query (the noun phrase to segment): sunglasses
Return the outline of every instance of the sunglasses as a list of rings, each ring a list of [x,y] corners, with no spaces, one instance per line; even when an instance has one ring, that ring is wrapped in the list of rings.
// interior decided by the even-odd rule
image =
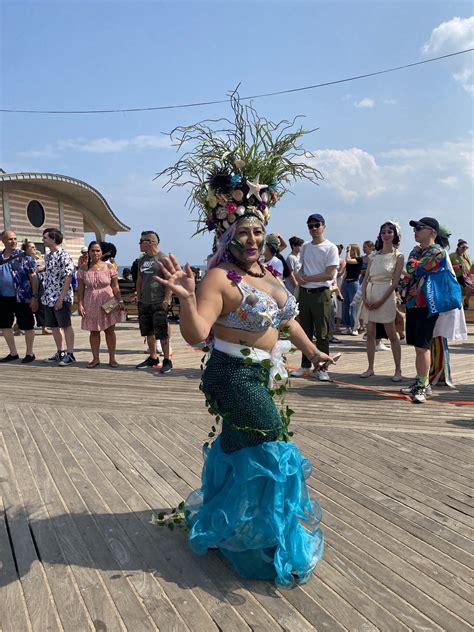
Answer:
[[[152,243],[152,240],[150,239],[140,239],[139,242],[140,244],[145,242],[149,242]]]
[[[431,227],[423,224],[418,224],[414,226],[414,231],[418,231],[424,229],[424,228],[428,228],[432,230]]]
[[[315,228],[319,228],[324,225],[324,224],[320,222],[316,222],[307,225],[309,230],[311,230]]]

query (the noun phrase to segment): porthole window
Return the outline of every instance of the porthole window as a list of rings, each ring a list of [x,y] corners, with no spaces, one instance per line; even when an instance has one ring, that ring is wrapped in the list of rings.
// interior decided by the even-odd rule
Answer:
[[[41,203],[37,200],[33,200],[29,202],[27,209],[27,215],[28,219],[33,226],[37,228],[41,227],[44,223],[45,219],[45,212],[43,207]]]

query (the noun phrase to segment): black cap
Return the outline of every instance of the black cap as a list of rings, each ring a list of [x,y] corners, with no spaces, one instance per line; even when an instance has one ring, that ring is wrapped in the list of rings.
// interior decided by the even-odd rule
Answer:
[[[418,225],[422,225],[426,227],[430,227],[438,233],[439,233],[440,228],[439,226],[439,222],[434,218],[428,217],[424,217],[419,220],[410,220],[409,225],[413,227],[417,227]]]
[[[319,222],[325,225],[325,221],[323,216],[319,214],[316,213],[309,216],[307,220],[307,224],[314,221],[315,222]]]

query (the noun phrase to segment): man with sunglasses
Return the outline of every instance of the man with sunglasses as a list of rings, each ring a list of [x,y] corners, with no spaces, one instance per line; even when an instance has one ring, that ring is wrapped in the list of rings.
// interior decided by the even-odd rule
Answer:
[[[441,246],[440,229],[439,223],[435,218],[424,217],[419,220],[413,220],[408,223],[414,230],[415,241],[419,243],[411,252],[407,260],[406,269],[407,275],[403,285],[407,288],[406,301],[406,343],[415,347],[415,353],[416,379],[414,384],[400,390],[404,394],[409,395],[414,403],[424,403],[430,391],[429,382],[429,374],[431,359],[431,345],[434,329],[438,315],[430,316],[423,287],[426,274],[433,274],[441,270],[447,255],[445,251]]]
[[[172,364],[170,357],[169,328],[167,318],[167,312],[170,304],[171,294],[168,288],[162,285],[153,278],[162,275],[160,264],[164,258],[159,248],[159,235],[154,231],[145,231],[141,233],[140,248],[144,254],[138,261],[138,275],[136,287],[140,332],[142,336],[146,336],[149,349],[149,357],[135,367],[139,369],[145,369],[157,367],[159,363],[156,345],[156,339],[160,340],[164,358],[160,372],[166,374],[172,372]]]
[[[324,237],[325,223],[323,215],[313,214],[307,218],[307,225],[312,240],[303,244],[300,254],[300,261],[301,267],[297,275],[297,280],[300,286],[299,295],[299,317],[300,323],[306,334],[311,339],[315,334],[317,349],[329,355],[329,325],[331,313],[331,296],[330,287],[336,276],[339,263],[339,256],[337,246]],[[300,369],[291,373],[295,377],[300,377],[312,367],[310,359],[303,355]],[[315,372],[320,381],[327,381],[331,380],[326,370],[315,369]]]

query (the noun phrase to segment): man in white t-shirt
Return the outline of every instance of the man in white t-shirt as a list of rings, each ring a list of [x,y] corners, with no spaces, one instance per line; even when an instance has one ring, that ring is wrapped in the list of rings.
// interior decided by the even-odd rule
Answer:
[[[300,257],[301,267],[297,275],[299,287],[299,317],[300,323],[307,336],[312,339],[313,333],[316,337],[316,346],[320,351],[329,354],[329,324],[331,312],[331,297],[330,286],[336,276],[339,263],[339,256],[337,246],[325,238],[324,233],[325,227],[325,220],[321,214],[313,214],[308,217],[307,224],[311,237],[311,241],[305,242],[301,248]],[[301,376],[311,368],[310,359],[303,355],[300,369],[291,374],[296,377]],[[317,370],[317,376],[322,382],[330,379],[327,371]]]
[[[294,236],[289,239],[289,243],[291,248],[291,252],[286,259],[286,263],[293,274],[293,276],[289,275],[284,281],[286,287],[288,291],[295,295],[298,293],[296,291],[298,286],[294,285],[293,281],[296,277],[301,265],[300,260],[300,254],[301,248],[304,243],[304,240],[296,236]]]

